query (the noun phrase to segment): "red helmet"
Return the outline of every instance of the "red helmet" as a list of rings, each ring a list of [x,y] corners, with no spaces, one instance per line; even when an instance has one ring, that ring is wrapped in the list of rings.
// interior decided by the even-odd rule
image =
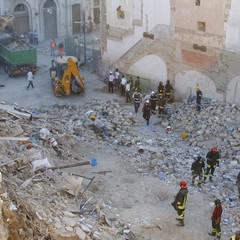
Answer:
[[[183,180],[180,182],[180,187],[183,188],[187,188],[187,182]]]
[[[211,151],[213,152],[217,152],[218,150],[216,146],[215,146],[213,147],[212,147]]]

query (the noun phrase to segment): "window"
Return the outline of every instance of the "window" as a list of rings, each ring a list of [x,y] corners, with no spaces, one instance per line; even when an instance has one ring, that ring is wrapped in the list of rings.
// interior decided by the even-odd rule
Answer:
[[[195,0],[195,4],[196,6],[200,6],[201,2],[201,0]]]
[[[206,30],[206,23],[201,21],[198,21],[197,24],[198,30],[201,31],[205,32]]]

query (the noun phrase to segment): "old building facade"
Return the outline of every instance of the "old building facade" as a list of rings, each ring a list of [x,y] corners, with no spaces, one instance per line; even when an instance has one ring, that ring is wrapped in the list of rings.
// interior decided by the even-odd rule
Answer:
[[[14,15],[14,27],[16,34],[20,35],[22,33],[33,31],[37,31],[40,40],[49,39],[68,35],[79,34],[82,30],[82,25],[85,24],[88,31],[92,31],[96,27],[97,27],[100,21],[100,0],[0,0],[0,14],[3,15],[9,13]]]
[[[151,80],[152,88],[155,88],[160,80],[165,82],[168,78],[174,83],[176,91],[176,97],[182,99],[195,94],[195,88],[198,83],[206,97],[212,98],[231,103],[240,104],[240,70],[239,66],[240,54],[240,23],[239,18],[240,2],[236,0],[166,0],[162,1],[156,0],[115,0],[117,1],[106,0],[106,33],[107,37],[105,42],[103,58],[106,66],[111,68],[116,67],[120,68],[122,72],[140,76]]]

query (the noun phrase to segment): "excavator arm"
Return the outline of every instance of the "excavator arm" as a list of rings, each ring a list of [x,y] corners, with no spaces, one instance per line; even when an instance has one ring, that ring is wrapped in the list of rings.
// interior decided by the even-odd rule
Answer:
[[[64,95],[69,96],[72,92],[79,93],[84,93],[86,90],[84,79],[79,72],[76,61],[75,61],[70,57],[68,57],[66,61],[67,65],[65,63],[65,69],[63,69],[63,64],[58,64],[60,68],[58,71],[59,71],[60,78],[56,79],[55,79],[53,87],[55,95],[58,96]],[[64,61],[64,59],[61,60]]]

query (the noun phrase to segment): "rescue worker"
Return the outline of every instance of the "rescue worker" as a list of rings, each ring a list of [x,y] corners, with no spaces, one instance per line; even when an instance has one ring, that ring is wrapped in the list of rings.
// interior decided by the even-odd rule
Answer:
[[[126,98],[126,103],[131,102],[131,86],[129,80],[126,84],[125,88]]]
[[[240,171],[239,174],[238,173],[236,184],[238,188],[238,196],[240,200]]]
[[[116,68],[114,74],[114,82],[115,90],[119,89],[120,83],[120,74],[118,68]]]
[[[160,98],[160,94],[162,97],[164,93],[164,85],[162,81],[160,81],[158,87],[158,93]]]
[[[143,118],[147,121],[147,125],[149,125],[149,122],[151,114],[151,105],[149,100],[146,100],[145,102],[142,110],[143,114]]]
[[[122,75],[121,82],[121,96],[125,96],[125,91],[127,80],[124,75]]]
[[[153,114],[155,114],[156,107],[158,99],[157,100],[157,96],[154,91],[152,91],[149,99],[150,101],[151,109]]]
[[[137,89],[138,92],[142,91],[141,90],[140,82],[140,78],[141,77],[137,76],[137,80],[136,78],[134,85],[134,88]]]
[[[180,184],[180,189],[175,198],[174,202],[170,204],[175,208],[176,212],[177,210],[178,218],[175,219],[179,221],[180,222],[176,225],[179,226],[184,226],[185,224],[184,225],[185,210],[187,199],[188,194],[187,183],[186,181],[181,181]]]
[[[96,118],[96,116],[95,115],[91,115],[90,118],[94,123],[94,132],[97,134],[100,129],[101,129],[105,136],[109,138],[109,133],[108,133],[105,125],[100,119]]]
[[[214,203],[215,203],[215,207],[213,212],[212,215],[211,219],[212,221],[212,232],[208,234],[211,236],[216,236],[218,240],[219,239],[221,238],[221,228],[220,224],[221,222],[222,208],[221,201],[218,199],[216,199]]]
[[[205,167],[205,164],[203,159],[199,154],[199,157],[198,155],[196,159],[192,164],[191,168],[192,174],[192,185],[194,185],[196,177],[198,177],[198,186],[200,187],[202,183],[203,171]]]
[[[140,106],[141,100],[142,102],[142,97],[141,93],[137,91],[137,88],[136,91],[133,95],[132,98],[134,102],[134,106],[135,114],[137,113]]]
[[[204,182],[206,182],[206,180],[208,177],[209,175],[209,179],[211,182],[213,181],[212,178],[213,177],[216,166],[219,166],[219,161],[220,155],[218,150],[217,147],[212,147],[212,149],[208,152],[206,156],[207,160],[207,167],[204,177]]]
[[[236,231],[234,236],[231,237],[230,240],[240,240],[240,231]]]
[[[159,115],[163,116],[161,115],[165,112],[164,111],[166,105],[166,102],[164,97],[162,93],[161,96],[159,93],[158,106]]]
[[[109,92],[110,94],[110,90],[112,94],[113,92],[114,80],[114,76],[112,72],[110,70],[109,74],[109,78],[108,82],[109,86]]]
[[[166,101],[168,102],[172,102],[172,97],[174,89],[173,89],[172,85],[171,85],[169,80],[167,80],[165,87],[165,93]]]
[[[196,90],[196,97],[197,111],[200,111],[201,109],[201,102],[203,94],[201,90],[200,91],[200,87],[201,86],[197,85]]]

